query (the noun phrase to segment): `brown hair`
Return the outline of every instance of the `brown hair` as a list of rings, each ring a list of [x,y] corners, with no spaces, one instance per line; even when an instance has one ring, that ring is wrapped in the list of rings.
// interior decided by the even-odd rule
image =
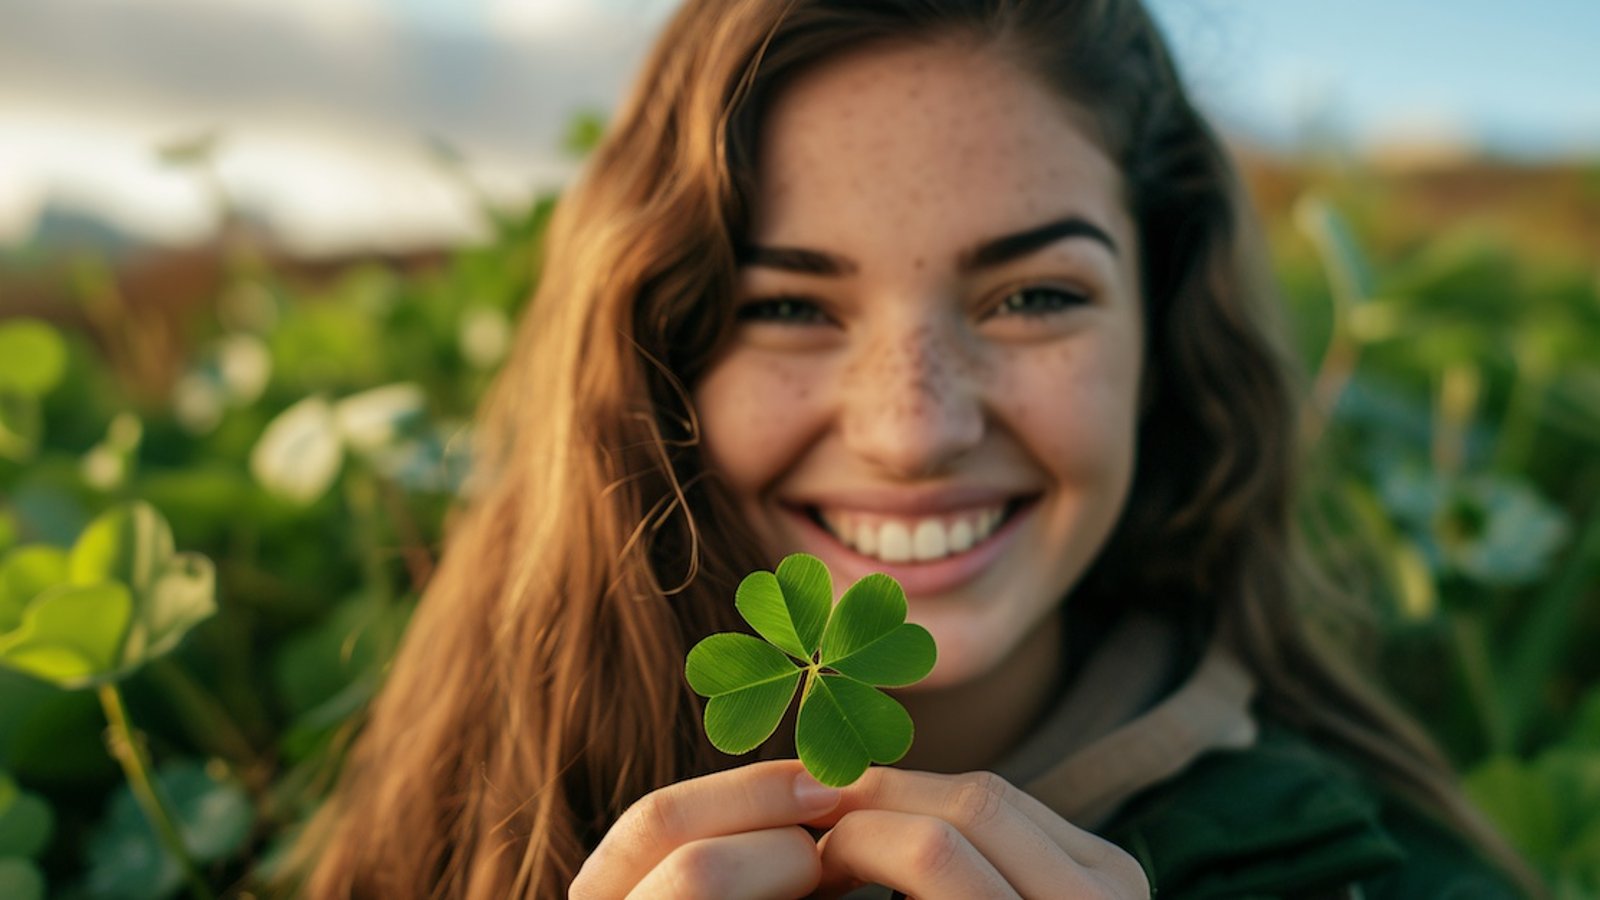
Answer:
[[[520,327],[515,351],[479,414],[477,490],[453,520],[446,552],[333,795],[298,846],[311,897],[561,897],[588,852],[631,801],[658,787],[722,765],[699,733],[699,702],[681,678],[685,649],[707,632],[736,628],[730,600],[739,575],[768,563],[702,459],[689,394],[730,324],[736,243],[747,228],[757,133],[769,98],[800,68],[867,42],[949,35],[1004,49],[1094,116],[1097,137],[1123,170],[1142,248],[1151,403],[1141,425],[1135,485],[1116,534],[1072,596],[1074,608],[1155,597],[1194,634],[1222,627],[1260,683],[1267,712],[1342,747],[1397,791],[1430,810],[1514,868],[1517,863],[1453,788],[1445,761],[1418,729],[1311,643],[1297,596],[1291,522],[1295,413],[1288,372],[1263,326],[1265,293],[1251,280],[1237,183],[1218,142],[1188,101],[1156,27],[1135,0],[691,0],[668,26],[609,134],[551,222],[543,281]]]

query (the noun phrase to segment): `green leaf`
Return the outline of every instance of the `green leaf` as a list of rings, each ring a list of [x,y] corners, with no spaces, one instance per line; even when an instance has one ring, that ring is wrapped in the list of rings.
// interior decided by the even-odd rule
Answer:
[[[45,900],[45,881],[41,873],[29,860],[12,857],[0,857],[0,897],[4,897],[8,900]]]
[[[131,588],[132,616],[117,662],[121,673],[172,650],[194,625],[215,613],[215,575],[212,561],[196,553],[175,554],[174,539],[169,522],[151,505],[142,501],[114,507],[93,521],[78,538],[68,559],[68,579],[74,585],[89,587],[113,583]],[[97,670],[96,675],[111,675],[111,670]]]
[[[211,616],[216,610],[214,564],[204,556],[193,552],[173,555],[166,567],[140,599],[137,621],[142,638],[146,643],[136,655],[131,651],[124,653],[125,661],[132,663],[147,661],[171,651],[195,625]]]
[[[898,583],[885,574],[875,573],[858,580],[842,597],[823,635],[821,665],[869,683],[886,686],[901,686],[915,682],[926,676],[936,662],[936,650],[931,635],[922,627],[905,623],[907,604],[903,590]]]
[[[13,783],[15,795],[9,804],[0,810],[0,857],[36,857],[49,843],[54,827],[54,814],[48,803],[31,792],[16,790]],[[0,890],[0,897],[9,896]]]
[[[927,676],[936,662],[937,654],[933,637],[925,628],[912,624],[902,624],[880,639],[848,656],[834,661],[827,665],[832,669],[868,684],[889,687],[898,687],[912,684]]]
[[[1296,204],[1294,211],[1295,225],[1314,243],[1326,266],[1335,296],[1343,303],[1356,305],[1373,296],[1375,281],[1372,270],[1351,229],[1341,214],[1321,196],[1307,195]]]
[[[66,552],[50,545],[32,544],[13,549],[0,560],[0,632],[10,631],[20,624],[23,611],[31,600],[48,589],[67,581],[68,559]]]
[[[812,679],[802,700],[796,727],[796,745],[799,756],[808,771],[823,784],[839,787],[855,782],[872,762],[887,764],[899,760],[909,748],[913,737],[913,726],[910,716],[899,703],[876,689],[846,676],[821,675]]]
[[[119,654],[133,609],[133,600],[126,587],[116,581],[86,586],[63,585],[47,591],[29,605],[18,628],[0,638],[0,663],[68,689],[88,686],[115,671]]]
[[[175,551],[173,535],[169,524],[155,508],[142,501],[114,507],[91,522],[75,543],[69,559],[69,580],[76,585],[91,585],[105,581],[117,581],[129,587],[136,594],[143,595],[166,568]]]
[[[810,662],[826,624],[832,604],[831,578],[824,564],[815,557],[803,554],[787,556],[779,565],[775,574],[764,571],[753,572],[741,582],[736,594],[736,607],[747,622],[766,640],[798,659]]]
[[[1503,756],[1493,758],[1477,767],[1464,778],[1463,785],[1469,796],[1496,824],[1517,849],[1535,861],[1552,859],[1561,845],[1561,821],[1557,799],[1534,770],[1515,759]]]
[[[709,636],[692,648],[686,662],[685,673],[691,687],[698,693],[708,698],[704,719],[708,737],[715,747],[725,753],[735,755],[751,751],[773,733],[795,692],[802,670],[776,648],[748,635],[726,633]]]
[[[907,605],[903,589],[889,576],[874,573],[853,584],[830,614],[831,578],[821,560],[803,553],[786,557],[773,573],[757,571],[740,582],[736,608],[767,642],[744,634],[717,634],[704,639],[689,652],[685,673],[692,688],[706,698],[705,725],[712,745],[732,755],[752,750],[772,735],[792,699],[802,671],[807,674],[795,735],[797,752],[804,766],[823,782],[839,786],[853,782],[872,762],[891,763],[903,757],[913,737],[912,722],[904,707],[872,685],[901,686],[920,680],[932,669],[937,655],[932,636],[922,627],[905,623]]]
[[[66,367],[67,354],[65,345],[56,329],[41,320],[22,318],[0,324],[0,391],[12,391],[32,397],[37,397],[49,392],[59,383]]]

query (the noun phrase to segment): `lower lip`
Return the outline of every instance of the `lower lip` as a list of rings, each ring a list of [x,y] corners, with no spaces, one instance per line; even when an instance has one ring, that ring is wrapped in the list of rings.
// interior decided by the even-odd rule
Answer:
[[[958,588],[992,565],[1006,550],[1025,518],[1032,514],[1036,502],[1031,500],[1020,507],[995,531],[967,551],[927,562],[890,563],[860,553],[842,542],[803,511],[789,510],[802,523],[807,551],[830,560],[837,582],[851,584],[868,574],[880,572],[888,575],[900,583],[910,598],[938,594]]]

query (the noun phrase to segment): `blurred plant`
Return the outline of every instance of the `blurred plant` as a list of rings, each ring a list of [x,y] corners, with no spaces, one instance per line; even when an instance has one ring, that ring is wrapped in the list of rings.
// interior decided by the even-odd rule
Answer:
[[[44,900],[46,883],[34,860],[49,842],[54,825],[54,815],[48,804],[37,795],[19,788],[9,775],[0,770],[0,895],[11,900]]]
[[[1600,735],[1593,732],[1600,692],[1588,692],[1588,725],[1571,728],[1568,713],[1584,700],[1579,648],[1596,636],[1596,590],[1600,577],[1600,405],[1571,402],[1600,358],[1600,307],[1593,290],[1559,278],[1544,288],[1556,297],[1517,288],[1518,268],[1491,242],[1447,234],[1391,273],[1372,266],[1344,217],[1325,199],[1310,194],[1297,205],[1295,219],[1327,275],[1327,324],[1304,431],[1318,446],[1325,472],[1309,508],[1338,511],[1320,549],[1338,559],[1338,545],[1358,540],[1375,560],[1390,602],[1388,670],[1394,685],[1469,770],[1468,787],[1514,841],[1558,885],[1563,897],[1600,896],[1600,794]]]
[[[192,627],[215,612],[215,577],[211,562],[201,555],[175,552],[172,531],[162,516],[145,503],[117,506],[91,523],[68,553],[46,545],[23,545],[0,557],[0,664],[67,690],[94,687],[110,724],[109,745],[144,813],[180,867],[194,897],[210,897],[176,828],[173,812],[151,780],[149,760],[131,726],[118,682],[145,664],[171,651]]]
[[[1466,788],[1477,803],[1499,822],[1524,856],[1551,875],[1556,899],[1591,898],[1600,893],[1600,690],[1592,691],[1574,723],[1571,735],[1528,760],[1499,755],[1483,762],[1467,777]]]
[[[29,319],[20,319],[0,324],[0,458],[26,463],[37,452],[42,435],[41,398],[60,382],[66,362],[65,346],[55,330],[43,322]]]
[[[0,664],[0,768],[20,787],[12,804],[0,778],[0,895],[25,897],[36,886],[80,898],[167,897],[186,885],[178,844],[208,884],[252,891],[271,875],[286,843],[321,801],[431,574],[449,506],[465,492],[473,438],[465,425],[513,341],[512,325],[538,279],[553,197],[517,206],[495,205],[468,176],[460,156],[440,144],[439,161],[484,208],[484,239],[408,268],[370,261],[307,277],[273,269],[243,229],[230,236],[215,302],[175,329],[151,321],[102,260],[81,260],[73,277],[88,329],[63,333],[36,319],[0,322],[0,598],[0,632],[28,677]],[[1585,652],[1600,635],[1600,282],[1591,263],[1575,268],[1510,256],[1499,242],[1466,224],[1413,240],[1397,195],[1346,181],[1299,204],[1301,239],[1274,243],[1304,354],[1319,363],[1304,427],[1320,477],[1308,502],[1324,519],[1315,547],[1343,569],[1373,559],[1387,678],[1466,771],[1473,794],[1568,897],[1600,897],[1592,819],[1581,814],[1600,736],[1600,660]],[[113,750],[142,754],[148,791],[122,786],[103,739],[106,715],[137,715]],[[71,613],[128,609],[119,642],[100,629],[56,629]],[[204,139],[168,155],[203,176],[212,148]],[[226,602],[181,638],[200,613],[207,576]],[[150,826],[141,793],[165,805],[171,829]],[[575,123],[574,148],[593,146],[599,121]],[[62,691],[41,677],[84,684]],[[1364,247],[1389,235],[1381,257]]]

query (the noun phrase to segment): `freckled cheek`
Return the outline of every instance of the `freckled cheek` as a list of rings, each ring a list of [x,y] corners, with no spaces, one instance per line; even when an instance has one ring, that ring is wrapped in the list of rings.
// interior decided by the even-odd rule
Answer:
[[[1009,365],[999,382],[1006,385],[995,404],[997,411],[1041,464],[1061,475],[1097,478],[1120,476],[1131,470],[1137,399],[1137,379],[1130,367],[1110,364],[1096,354],[1086,353]]]
[[[819,392],[803,369],[790,365],[731,359],[718,366],[702,380],[694,395],[702,427],[706,452],[712,465],[741,493],[757,492],[789,466],[804,451],[807,438],[814,433],[814,401]]]

